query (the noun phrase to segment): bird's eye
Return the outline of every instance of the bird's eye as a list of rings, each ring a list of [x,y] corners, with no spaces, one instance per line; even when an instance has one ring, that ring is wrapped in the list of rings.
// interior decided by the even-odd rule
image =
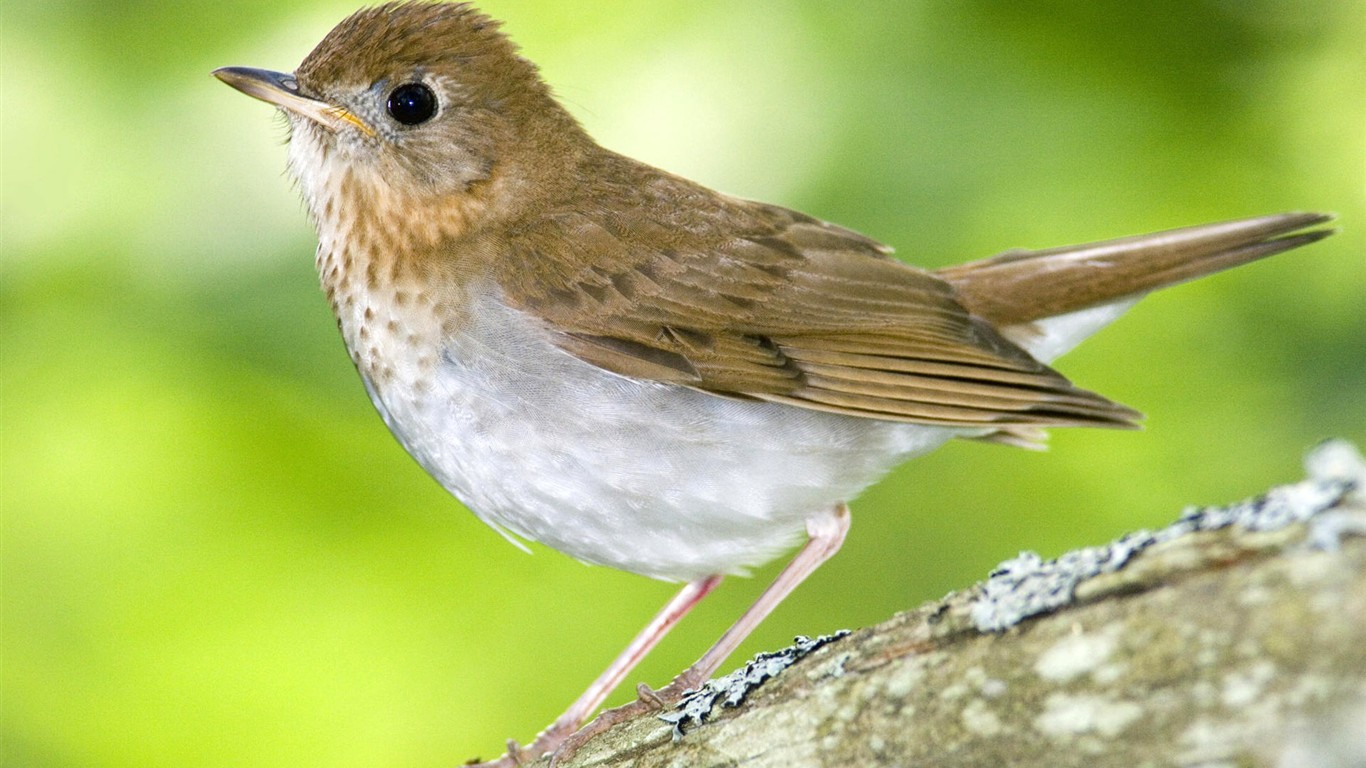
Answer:
[[[387,111],[399,123],[410,126],[418,125],[432,118],[437,110],[437,98],[433,90],[423,83],[406,83],[395,88],[390,94],[387,101]]]

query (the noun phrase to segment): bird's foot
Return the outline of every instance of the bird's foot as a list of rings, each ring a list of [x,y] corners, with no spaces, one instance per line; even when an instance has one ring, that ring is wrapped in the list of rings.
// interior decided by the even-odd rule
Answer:
[[[698,688],[703,681],[695,680],[701,675],[691,667],[679,675],[664,688],[654,689],[643,683],[637,686],[638,700],[602,712],[596,718],[565,738],[553,752],[551,767],[567,759],[592,738],[613,727],[647,713],[667,709],[675,705],[689,692]]]
[[[506,753],[496,760],[481,762],[472,761],[465,764],[461,768],[517,768],[535,761],[548,754],[553,754],[574,732],[578,724],[560,721],[556,721],[540,733],[529,745],[523,746],[515,740],[508,740]]]
[[[679,674],[665,687],[658,689],[654,689],[643,683],[637,684],[638,703],[656,710],[668,709],[678,704],[686,694],[699,689],[706,681],[706,677],[696,667],[692,667]]]
[[[695,664],[678,675],[666,686],[655,689],[644,683],[637,684],[637,700],[603,712],[580,728],[578,723],[560,719],[540,733],[532,743],[524,747],[514,740],[509,740],[507,753],[495,761],[467,763],[463,768],[518,768],[550,754],[549,766],[553,768],[573,755],[592,738],[620,724],[645,714],[665,710],[677,705],[687,694],[700,688],[707,681],[707,674]]]

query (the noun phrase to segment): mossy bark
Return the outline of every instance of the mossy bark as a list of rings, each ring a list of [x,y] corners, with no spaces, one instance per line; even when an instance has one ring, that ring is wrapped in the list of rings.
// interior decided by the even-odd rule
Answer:
[[[983,633],[970,618],[980,585],[828,644],[757,689],[738,708],[721,710],[674,741],[672,726],[649,714],[606,731],[556,763],[566,768],[594,766],[967,766],[1366,766],[1366,537],[1366,514],[1358,495],[1334,508],[1336,545],[1322,548],[1324,517],[1271,532],[1251,532],[1238,527],[1194,533],[1143,550],[1121,569],[1083,582],[1070,605],[999,633]]]

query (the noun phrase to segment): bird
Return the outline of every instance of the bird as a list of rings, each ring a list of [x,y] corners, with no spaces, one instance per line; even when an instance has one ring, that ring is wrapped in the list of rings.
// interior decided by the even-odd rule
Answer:
[[[641,700],[593,720],[600,728],[622,712],[671,702],[708,679],[758,623],[839,548],[851,523],[847,503],[895,466],[958,438],[1037,449],[1053,427],[1134,428],[1140,413],[1070,382],[1050,364],[1152,291],[1321,240],[1330,214],[1282,213],[1048,250],[1016,250],[931,272],[897,261],[888,247],[857,232],[781,206],[732,197],[606,149],[592,140],[496,21],[467,2],[392,2],[360,10],[333,28],[292,73],[228,66],[212,73],[229,86],[279,108],[289,122],[288,165],[317,231],[316,269],[348,350],[372,403],[404,449],[477,517],[514,543],[536,541],[583,561],[684,585],[568,710],[524,747],[513,741],[496,766],[563,752],[593,728],[580,730],[641,658],[722,580],[797,550],[775,582],[698,661],[659,691],[641,686]]]

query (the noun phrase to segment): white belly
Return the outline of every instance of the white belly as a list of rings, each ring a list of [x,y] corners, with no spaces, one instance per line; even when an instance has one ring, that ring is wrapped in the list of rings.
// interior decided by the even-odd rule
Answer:
[[[534,321],[487,294],[470,297],[473,322],[456,340],[446,339],[437,362],[415,360],[389,359],[390,376],[376,377],[359,365],[376,405],[400,441],[423,466],[486,523],[584,560],[662,579],[683,580],[714,573],[738,573],[769,560],[803,539],[805,518],[855,495],[904,458],[930,450],[963,431],[865,420],[773,404],[731,400],[675,386],[624,378],[583,362],[555,348]],[[355,353],[354,324],[343,317],[342,329]],[[400,327],[422,326],[412,318],[400,318]]]

